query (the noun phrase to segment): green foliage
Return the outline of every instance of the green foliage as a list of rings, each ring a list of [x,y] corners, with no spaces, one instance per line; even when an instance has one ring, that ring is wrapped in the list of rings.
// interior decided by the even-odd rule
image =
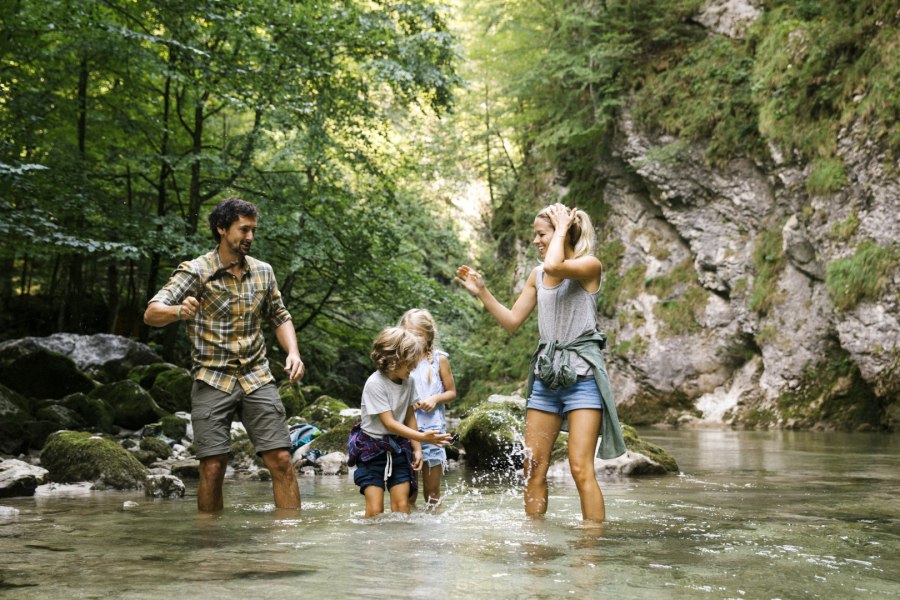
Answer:
[[[673,67],[658,74],[651,73],[636,96],[635,118],[646,126],[677,136],[681,139],[706,144],[706,157],[711,162],[720,163],[734,156],[760,157],[764,150],[764,142],[757,129],[758,113],[752,98],[751,81],[753,58],[741,43],[719,36],[710,36],[690,51]],[[671,154],[678,155],[684,147],[677,142],[669,145]]]
[[[875,139],[885,138],[894,154],[900,149],[896,136],[890,136],[900,112],[900,97],[895,86],[900,70],[894,57],[900,41],[896,8],[892,3],[873,0],[832,0],[818,3],[776,1],[753,28],[749,43],[756,51],[753,79],[754,98],[760,107],[760,131],[784,151],[809,158],[834,156],[836,132],[840,126],[858,118],[869,124]]]
[[[860,244],[852,256],[831,262],[827,267],[826,284],[831,299],[838,311],[850,310],[863,300],[877,300],[882,294],[892,278],[900,268],[900,246],[894,245],[886,249],[872,242],[867,241]]]
[[[818,158],[811,163],[809,173],[806,184],[806,190],[810,195],[814,195],[832,193],[840,190],[847,182],[847,178],[843,167],[843,163],[840,158],[832,157]]]
[[[847,241],[854,235],[859,228],[860,222],[857,212],[853,210],[844,221],[834,223],[829,230],[828,235],[831,239],[842,241]]]
[[[753,253],[753,265],[756,273],[750,290],[749,307],[761,315],[766,315],[776,302],[779,302],[778,283],[779,277],[786,263],[786,258],[782,249],[783,244],[781,227],[777,226],[762,232],[757,238]]]

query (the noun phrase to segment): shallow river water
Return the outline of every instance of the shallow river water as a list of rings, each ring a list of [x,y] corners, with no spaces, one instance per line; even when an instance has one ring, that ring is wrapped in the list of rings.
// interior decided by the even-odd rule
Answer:
[[[526,521],[518,482],[454,471],[447,475],[444,504],[437,514],[421,511],[406,517],[388,514],[373,520],[362,519],[363,501],[349,477],[302,477],[303,511],[300,516],[279,514],[273,507],[268,483],[227,481],[225,513],[215,518],[199,518],[195,509],[195,483],[189,481],[185,500],[153,500],[136,493],[111,492],[0,500],[0,596],[20,598],[342,598],[346,597],[453,598],[895,598],[900,597],[900,436],[797,432],[645,431],[641,435],[671,451],[680,462],[681,475],[602,481],[609,518],[601,530],[581,529],[577,492],[569,480],[553,481],[547,519]]]

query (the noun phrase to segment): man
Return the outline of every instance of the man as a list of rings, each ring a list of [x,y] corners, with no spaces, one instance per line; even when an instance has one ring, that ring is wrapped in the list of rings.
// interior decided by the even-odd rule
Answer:
[[[200,463],[200,478],[197,502],[199,511],[211,512],[223,510],[223,483],[230,444],[231,415],[236,408],[254,446],[272,474],[275,507],[300,509],[300,493],[289,450],[291,443],[283,406],[266,358],[260,321],[267,320],[273,325],[276,338],[287,354],[285,369],[292,382],[300,380],[304,371],[291,318],[282,301],[271,266],[248,256],[259,219],[255,205],[237,198],[229,198],[220,202],[209,216],[210,229],[218,246],[209,253],[179,265],[169,281],[149,302],[143,318],[147,325],[159,327],[183,320],[192,345],[192,422],[195,446]]]

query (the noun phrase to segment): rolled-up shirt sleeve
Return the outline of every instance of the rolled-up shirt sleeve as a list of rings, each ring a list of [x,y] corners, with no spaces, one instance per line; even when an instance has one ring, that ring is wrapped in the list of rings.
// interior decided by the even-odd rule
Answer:
[[[159,302],[171,306],[179,304],[187,297],[196,286],[198,276],[194,271],[193,266],[189,260],[180,264],[176,269],[168,281],[148,303]]]
[[[266,317],[275,328],[292,319],[291,315],[285,306],[281,294],[274,276],[274,274],[271,278],[267,293],[267,304]]]

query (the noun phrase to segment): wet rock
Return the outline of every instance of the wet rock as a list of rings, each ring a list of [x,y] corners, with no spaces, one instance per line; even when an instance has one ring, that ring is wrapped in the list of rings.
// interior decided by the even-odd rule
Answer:
[[[149,475],[145,480],[144,485],[145,495],[151,497],[172,499],[184,497],[186,489],[184,484],[178,477],[171,475]]]
[[[146,468],[130,453],[113,440],[85,432],[59,431],[49,437],[41,453],[41,463],[49,472],[49,479],[54,482],[67,483],[87,481],[93,482],[95,487],[109,487],[117,489],[129,489],[140,488],[147,473]]]
[[[316,474],[325,475],[339,475],[346,474],[348,470],[347,462],[348,458],[346,454],[342,452],[332,452],[319,457],[314,463],[314,467]]]
[[[517,396],[506,396],[492,395],[461,421],[457,429],[461,444],[465,448],[467,464],[475,468],[522,468],[522,458],[525,406],[524,400]]]
[[[187,460],[180,460],[172,463],[170,468],[171,474],[177,477],[182,478],[198,479],[200,472],[200,461],[196,459],[189,459]]]
[[[45,483],[49,472],[45,469],[16,459],[0,460],[0,498],[20,496],[33,496],[37,487]]]
[[[104,400],[110,407],[114,424],[129,430],[137,430],[149,423],[154,423],[167,414],[158,406],[151,395],[138,384],[129,380],[124,380],[101,386],[94,391],[88,396]]]

